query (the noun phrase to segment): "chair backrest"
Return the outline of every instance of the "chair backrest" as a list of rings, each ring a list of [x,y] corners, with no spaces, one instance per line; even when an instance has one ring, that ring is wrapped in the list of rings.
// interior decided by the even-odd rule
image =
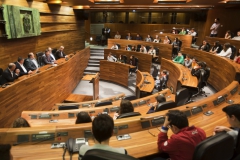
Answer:
[[[82,156],[82,160],[139,160],[126,154],[122,154],[114,152],[103,150],[97,149],[93,149],[88,151],[87,151],[83,157]]]
[[[129,101],[134,100],[138,98],[134,95],[129,95],[127,96],[126,96],[122,99],[131,100]]]
[[[166,110],[171,109],[176,107],[176,103],[175,102],[171,100],[171,101],[164,102],[157,104],[159,105],[155,108],[155,112]]]
[[[235,57],[236,51],[236,47],[232,45],[230,46],[232,50],[232,55],[231,53],[230,59],[232,59],[232,61]]]
[[[210,75],[210,68],[208,67],[205,69],[206,73],[206,74],[204,78],[204,80],[206,83]]]
[[[211,48],[211,46],[208,42],[206,45],[207,45],[207,50],[205,51],[209,52]]]
[[[153,66],[153,70],[152,75],[153,78],[156,78],[158,74],[158,70],[156,66]]]
[[[148,52],[150,48],[150,47],[151,46],[147,46],[145,47]]]
[[[99,102],[95,103],[95,107],[98,107],[108,105],[112,105],[112,102],[110,101],[105,101],[103,102]]]
[[[179,47],[180,49],[182,45],[182,41],[180,40],[179,40]]]
[[[193,156],[193,160],[229,160],[232,158],[234,149],[234,140],[232,136],[228,134],[223,132],[224,133],[219,133],[216,135],[208,138],[197,145],[194,152]]]
[[[1,69],[0,67],[0,77],[2,75],[3,71],[2,67]]]
[[[139,59],[135,57],[135,65],[138,70],[138,63],[139,61],[137,60]]]
[[[39,65],[39,66],[43,66],[44,65],[42,61],[42,57],[44,53],[42,52],[38,52],[37,54],[36,52],[37,61]]]
[[[123,56],[124,63],[127,63],[127,57],[128,56],[124,55]]]
[[[117,119],[125,118],[130,117],[138,116],[142,115],[138,112],[128,112],[130,113],[125,113],[118,116]]]
[[[120,44],[115,44],[119,47],[117,48],[120,49],[121,48]]]
[[[60,106],[59,105],[58,110],[66,110],[79,109],[79,107],[77,106]]]
[[[154,49],[156,50],[156,54],[158,57],[159,53],[159,48],[155,47]]]
[[[177,91],[175,96],[175,100],[176,106],[180,106],[185,104],[188,100],[190,95],[189,96],[189,92],[187,88],[182,88],[178,90]]]

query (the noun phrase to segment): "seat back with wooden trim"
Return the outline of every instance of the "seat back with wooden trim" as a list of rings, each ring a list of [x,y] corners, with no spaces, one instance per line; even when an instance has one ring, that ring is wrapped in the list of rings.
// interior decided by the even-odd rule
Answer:
[[[187,88],[183,88],[179,89],[176,93],[175,99],[176,105],[176,106],[180,106],[183,105],[188,101],[189,97],[189,92]]]
[[[60,106],[59,105],[58,110],[66,110],[79,109],[79,106],[75,105],[77,106]]]
[[[129,101],[134,100],[138,98],[134,95],[129,95],[127,96],[126,96],[122,99],[131,100]]]
[[[142,115],[138,112],[128,112],[130,113],[125,113],[118,116],[117,119],[125,118],[137,116],[141,116]]]
[[[112,102],[110,101],[105,101],[103,102],[97,102],[95,105],[95,107],[98,107],[108,105],[112,105]]]
[[[171,109],[176,107],[176,103],[175,102],[171,100],[172,101],[170,101],[159,103],[155,110],[155,112],[166,110]]]
[[[87,151],[83,157],[82,156],[82,160],[138,160],[138,159],[133,157],[126,154],[122,154],[114,152],[103,150],[97,149],[93,149],[88,151]]]

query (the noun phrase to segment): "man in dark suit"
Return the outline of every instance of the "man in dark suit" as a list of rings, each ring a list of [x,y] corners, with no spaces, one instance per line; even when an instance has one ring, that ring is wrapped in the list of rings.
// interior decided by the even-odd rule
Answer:
[[[18,69],[15,70],[16,66],[14,63],[9,63],[8,67],[7,69],[3,71],[1,81],[0,83],[1,85],[6,83],[8,82],[12,82],[16,79],[18,79],[20,72],[20,70]]]
[[[56,59],[65,58],[66,56],[63,51],[64,50],[64,46],[60,46],[59,50],[56,52]]]
[[[32,52],[28,54],[28,58],[24,60],[24,64],[26,69],[29,70],[33,71],[34,70],[38,69],[39,67],[37,60],[35,58],[33,53]]]
[[[50,55],[50,50],[48,49],[46,49],[45,53],[42,57],[42,62],[45,64],[43,65],[52,64],[56,63],[52,58]]]
[[[107,46],[108,38],[110,38],[110,29],[106,27],[102,29],[102,35],[105,37],[106,41],[105,40]]]
[[[14,70],[19,69],[20,71],[20,72],[19,76],[31,74],[33,72],[31,70],[25,69],[27,68],[23,65],[24,63],[24,59],[22,57],[18,57],[18,61],[16,63],[15,61],[16,69]]]

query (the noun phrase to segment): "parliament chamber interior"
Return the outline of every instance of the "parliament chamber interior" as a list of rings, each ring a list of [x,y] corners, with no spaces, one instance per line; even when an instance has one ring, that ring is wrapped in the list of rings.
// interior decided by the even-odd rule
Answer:
[[[236,0],[63,0],[0,0],[0,160],[55,160],[59,159],[88,160],[135,159],[150,160],[155,158],[177,160],[240,160],[240,137],[238,133],[240,126],[240,115],[237,111],[240,106],[240,25],[240,1]],[[184,135],[185,130],[178,127],[182,119],[175,120],[169,118],[175,115],[185,117],[187,130],[196,127],[189,137],[203,134],[200,141],[192,137],[191,146],[187,147],[180,142],[174,145],[169,142],[173,139]],[[102,143],[98,140],[108,135],[104,130],[106,126],[100,126],[108,119],[105,125],[111,129],[108,137],[103,139]],[[228,106],[237,107],[236,111],[228,113]],[[102,90],[107,87],[112,88],[111,95]],[[85,116],[89,119],[84,123],[79,116]],[[169,152],[165,147],[171,145],[175,146]],[[132,108],[125,108],[126,113],[123,108],[128,103]],[[81,90],[81,94],[76,93],[77,89]],[[83,149],[94,147],[85,152]],[[103,146],[107,148],[99,151]],[[208,94],[209,89],[214,91]]]

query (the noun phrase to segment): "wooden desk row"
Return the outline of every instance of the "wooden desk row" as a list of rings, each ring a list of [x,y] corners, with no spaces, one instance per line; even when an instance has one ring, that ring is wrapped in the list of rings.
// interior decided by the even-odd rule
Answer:
[[[118,57],[121,55],[126,55],[127,59],[127,61],[128,63],[131,55],[132,55],[137,58],[138,58],[138,69],[143,72],[150,72],[152,61],[152,55],[146,54],[143,53],[130,51],[120,50],[104,49],[104,59],[107,60],[107,57],[110,52],[113,54],[111,55],[116,55]]]
[[[51,126],[62,125],[75,124],[76,117],[79,112],[83,111],[88,112],[91,117],[94,117],[103,112],[108,112],[110,116],[114,117],[114,113],[118,111],[120,106],[120,101],[119,99],[118,104],[114,105],[110,105],[101,107],[82,108],[74,110],[51,111],[23,111],[21,115],[21,117],[25,118],[29,123],[31,127],[42,126]],[[149,108],[148,104],[156,102],[156,97],[160,94],[164,95],[168,101],[171,100],[175,101],[175,96],[171,94],[171,90],[167,89],[150,96],[145,97],[140,99],[134,100],[131,101],[134,107],[134,112],[139,112],[143,115],[147,115],[146,114],[149,109]]]
[[[174,93],[183,86],[191,87],[196,88],[198,84],[198,81],[196,77],[191,75],[191,73],[189,69],[181,64],[174,63],[172,60],[168,60],[163,58],[161,60],[161,69],[163,70],[167,70],[169,73],[168,87],[172,87]]]
[[[10,127],[13,121],[19,117],[22,111],[27,110],[50,110],[53,105],[58,102],[61,102],[72,93],[73,89],[76,87],[83,75],[84,69],[86,68],[90,54],[90,50],[91,49],[87,48],[80,51],[77,51],[75,55],[67,61],[60,59],[58,66],[53,67],[49,66],[45,66],[40,68],[40,73],[29,76],[24,76],[20,78],[11,85],[5,88],[0,89],[1,104],[0,121],[0,127]],[[81,64],[81,66],[78,65]]]
[[[49,141],[41,142],[43,144],[38,144],[33,147],[33,145],[29,145],[15,146],[12,149],[12,153],[14,157],[19,158],[29,159],[34,157],[34,159],[59,159],[63,153],[62,149],[49,150],[50,144],[48,143],[57,142],[62,142],[66,141],[68,137],[73,137],[75,138],[80,137],[87,136],[90,130],[89,124],[81,124],[79,125],[71,125],[51,127],[37,127],[33,129],[29,128],[22,128],[18,129],[8,128],[2,129],[1,134],[1,140],[4,144],[8,141],[14,143],[18,140],[16,135],[33,134],[38,134],[39,132],[46,133],[54,133],[55,137],[58,134],[62,135],[66,135],[66,131],[68,134],[68,136],[61,136],[57,137],[53,140]],[[110,145],[114,147],[124,147],[128,152],[131,155],[138,158],[157,153],[158,152],[156,143],[157,139],[157,134],[160,132],[154,127],[161,126],[161,124],[156,126],[151,126],[147,128],[143,128],[141,123],[147,119],[151,123],[154,117],[160,117],[158,116],[163,115],[168,111],[161,111],[145,116],[141,116],[123,119],[115,120],[115,127],[114,136],[110,140]],[[236,82],[232,82],[229,86],[224,89],[216,94],[209,97],[199,102],[195,102],[188,105],[183,106],[176,108],[184,111],[189,110],[191,115],[189,118],[190,125],[195,125],[195,126],[203,128],[208,136],[212,135],[213,128],[218,125],[227,125],[225,114],[220,110],[227,105],[226,99],[215,106],[214,105],[212,100],[216,100],[219,96],[227,94],[227,99],[231,99],[235,101],[234,103],[240,103],[239,84]],[[119,135],[129,133],[131,137],[131,139],[121,141],[117,141],[115,135]],[[203,113],[209,110],[211,110],[214,114],[210,116],[203,115]],[[89,144],[93,146],[93,140],[89,139]],[[72,158],[77,160],[78,154],[75,154]],[[27,148],[29,152],[26,154],[22,154]],[[138,121],[138,124],[133,125],[133,121]],[[169,130],[169,135],[173,134]],[[36,157],[36,155],[40,155],[40,157]],[[206,103],[206,106],[201,105]],[[42,155],[43,152],[47,152]],[[152,118],[147,118],[151,116]],[[125,127],[128,125],[128,128]],[[233,93],[232,91],[236,91]],[[36,150],[36,146],[38,149]]]
[[[123,47],[129,45],[136,45],[134,46],[141,45],[152,46],[158,48],[159,50],[159,59],[162,58],[171,59],[172,57],[172,47],[174,47],[170,44],[166,44],[158,43],[149,42],[134,40],[115,39],[108,39],[108,48],[110,49],[113,45],[114,43],[118,44]],[[141,70],[144,71],[146,70]],[[148,70],[147,72],[149,72]],[[160,63],[160,60],[159,61]]]

